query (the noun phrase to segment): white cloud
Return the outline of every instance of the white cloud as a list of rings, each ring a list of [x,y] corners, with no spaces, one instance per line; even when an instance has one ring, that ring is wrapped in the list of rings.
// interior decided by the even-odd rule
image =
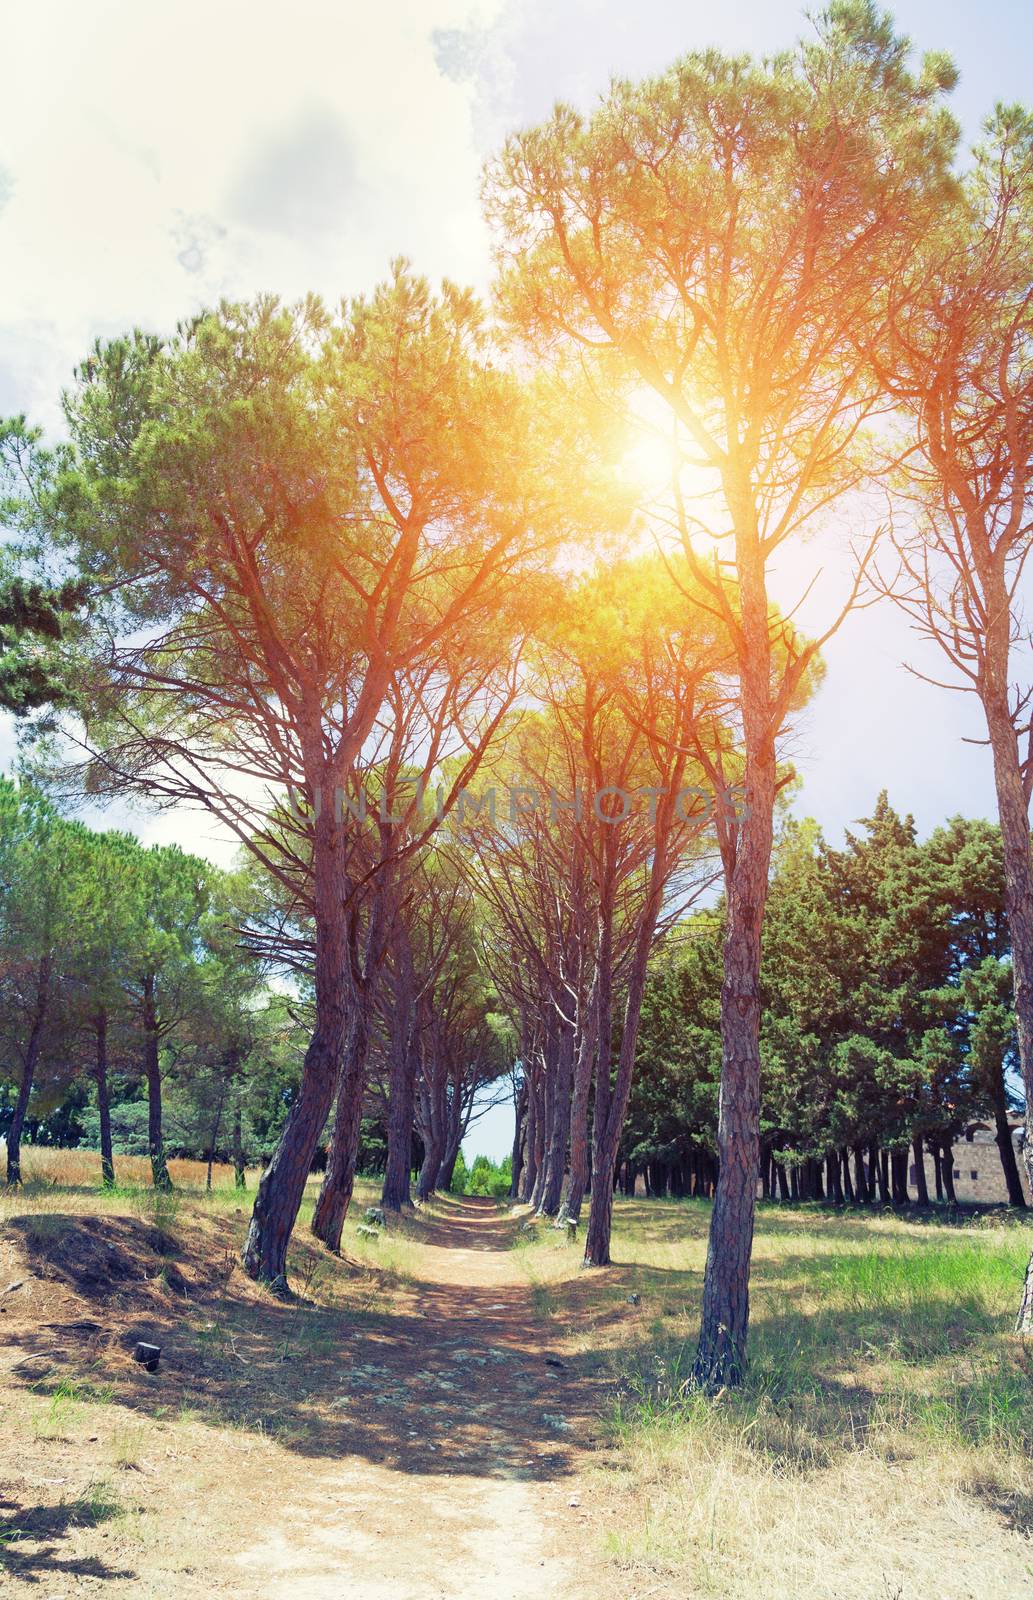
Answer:
[[[59,424],[58,394],[94,337],[139,323],[159,331],[213,299],[272,290],[290,298],[315,289],[331,301],[374,284],[394,253],[407,252],[421,270],[487,286],[489,251],[478,202],[481,161],[509,128],[544,116],[557,96],[589,105],[612,71],[634,75],[658,69],[681,51],[708,43],[759,50],[790,40],[803,26],[798,0],[752,0],[711,14],[654,0],[425,0],[126,0],[38,0],[5,12],[3,92],[0,98],[0,413],[21,409],[51,428]],[[958,741],[979,731],[965,702],[905,678],[896,662],[917,652],[900,618],[882,608],[856,618],[829,651],[829,676],[800,734],[801,766],[808,778],[801,801],[833,826],[865,810],[883,782],[929,826],[944,811],[992,808],[986,755]],[[1022,95],[1028,54],[1016,49],[1011,0],[988,0],[989,11],[945,13],[927,0],[901,0],[894,10],[922,47],[946,44],[965,68],[957,108],[971,129],[995,94]],[[211,853],[207,822],[178,814],[133,827]],[[0,726],[0,764],[10,760],[10,735]]]
[[[94,339],[139,324],[159,332],[220,296],[245,297],[271,290],[291,299],[314,289],[332,302],[374,285],[396,253],[409,253],[420,270],[487,287],[488,246],[479,208],[480,153],[473,121],[474,86],[448,77],[435,60],[434,30],[490,25],[497,0],[296,0],[290,7],[268,0],[39,0],[4,14],[4,91],[0,99],[0,415],[21,410],[53,432],[60,429],[60,393]],[[208,818],[176,811],[154,817],[117,807],[94,822],[130,826],[147,840],[174,840],[223,861],[234,847]],[[13,764],[13,728],[0,719],[0,770]]]
[[[5,92],[0,107],[0,154],[6,202],[0,210],[0,400],[54,425],[58,391],[93,338],[139,322],[159,330],[217,296],[273,290],[292,298],[314,288],[332,300],[373,284],[396,252],[406,251],[430,274],[486,282],[487,248],[478,206],[479,153],[472,126],[473,87],[446,76],[435,59],[434,30],[490,23],[494,0],[386,0],[379,5],[303,0],[289,8],[264,0],[245,5],[207,0],[101,0],[86,8],[72,0],[45,0],[5,18]]]

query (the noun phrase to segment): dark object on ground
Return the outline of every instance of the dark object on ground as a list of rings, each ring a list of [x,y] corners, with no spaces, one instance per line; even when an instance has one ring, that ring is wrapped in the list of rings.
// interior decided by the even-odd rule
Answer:
[[[632,1305],[638,1305],[640,1302],[640,1296],[636,1291],[627,1295],[627,1302]]]
[[[548,1366],[563,1370],[565,1363],[561,1360],[553,1356],[547,1356],[545,1359]]]
[[[161,1353],[161,1347],[147,1342],[138,1342],[135,1347],[134,1354],[134,1361],[144,1366],[147,1371],[152,1372],[157,1369]]]

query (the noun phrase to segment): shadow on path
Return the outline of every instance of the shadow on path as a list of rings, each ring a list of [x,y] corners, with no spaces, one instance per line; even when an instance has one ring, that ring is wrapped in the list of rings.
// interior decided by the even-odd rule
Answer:
[[[17,1340],[30,1355],[13,1375],[42,1395],[54,1392],[73,1370],[110,1385],[114,1402],[159,1417],[171,1407],[194,1407],[205,1422],[258,1430],[299,1455],[318,1458],[353,1456],[403,1472],[530,1479],[566,1474],[595,1433],[606,1387],[599,1358],[571,1357],[554,1348],[560,1337],[536,1311],[532,1289],[512,1247],[521,1223],[490,1200],[448,1198],[422,1210],[413,1225],[419,1236],[420,1276],[400,1279],[388,1269],[390,1306],[379,1289],[377,1268],[343,1266],[371,1288],[366,1308],[345,1284],[349,1305],[284,1304],[259,1295],[237,1270],[226,1283],[206,1286],[202,1304],[162,1304],[124,1316],[105,1316],[104,1293],[79,1283],[79,1297],[89,1300],[93,1318],[30,1328]],[[149,1339],[163,1346],[161,1369],[150,1375],[127,1358],[136,1339]],[[318,1265],[326,1258],[299,1239]],[[83,1338],[68,1337],[78,1325]]]

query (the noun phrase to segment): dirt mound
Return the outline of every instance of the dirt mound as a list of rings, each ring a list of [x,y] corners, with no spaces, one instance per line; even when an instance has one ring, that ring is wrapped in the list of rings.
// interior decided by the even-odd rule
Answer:
[[[177,1223],[174,1239],[148,1219],[122,1216],[91,1217],[76,1213],[43,1213],[10,1217],[0,1229],[0,1310],[6,1330],[36,1301],[44,1302],[68,1319],[105,1307],[105,1321],[162,1310],[171,1315],[178,1304],[203,1302],[228,1281],[237,1254],[232,1241],[219,1226]],[[24,1291],[5,1294],[4,1282],[24,1279]]]
[[[173,1257],[174,1247],[165,1234],[141,1220],[126,1218],[94,1218],[50,1213],[43,1216],[14,1217],[6,1224],[6,1233],[36,1277],[64,1283],[77,1294],[89,1299],[108,1298],[119,1291],[157,1280],[174,1293],[185,1294],[190,1284]]]
[[[170,1331],[219,1296],[228,1280],[234,1258],[222,1229],[208,1221],[177,1221],[174,1239],[147,1218],[47,1212],[10,1217],[0,1228],[0,1342],[11,1352],[11,1370],[20,1381],[37,1382],[60,1371],[79,1370],[85,1360],[109,1378],[142,1373],[132,1362],[132,1350],[139,1339],[166,1345]],[[175,1355],[163,1357],[166,1367],[178,1365]]]

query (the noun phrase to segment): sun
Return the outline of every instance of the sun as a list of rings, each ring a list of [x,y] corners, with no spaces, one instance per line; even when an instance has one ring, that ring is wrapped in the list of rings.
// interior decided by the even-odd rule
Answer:
[[[642,431],[636,426],[632,441],[622,453],[620,461],[621,472],[638,488],[651,496],[671,487],[677,465],[677,452],[672,442],[654,433]]]
[[[666,402],[650,387],[643,385],[632,390],[627,402],[626,445],[621,453],[619,466],[622,476],[646,499],[656,500],[672,492],[676,484],[684,500],[713,501],[720,487],[715,470],[697,459],[697,455]]]

